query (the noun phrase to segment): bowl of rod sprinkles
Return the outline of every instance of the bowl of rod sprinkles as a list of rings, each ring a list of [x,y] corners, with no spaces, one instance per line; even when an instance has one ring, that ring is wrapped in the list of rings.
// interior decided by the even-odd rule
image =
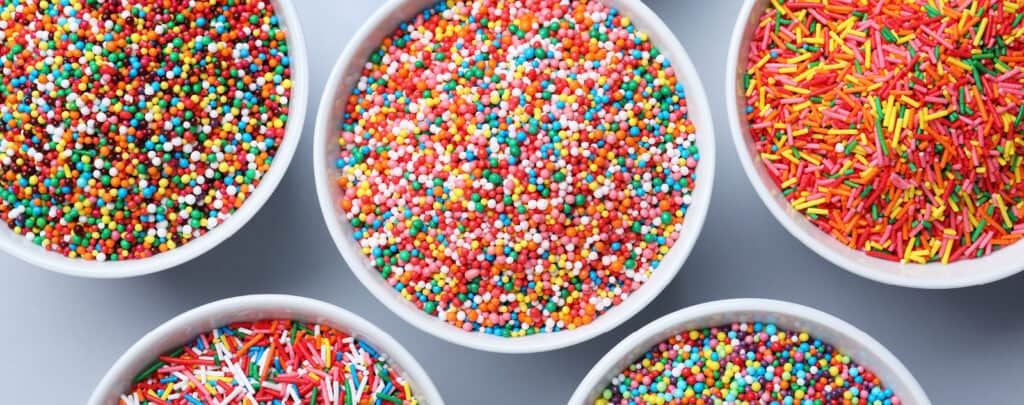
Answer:
[[[33,265],[66,274],[100,278],[130,277],[156,272],[196,258],[232,235],[254,216],[284,176],[300,137],[306,104],[308,74],[303,40],[296,12],[289,1],[213,2],[75,1],[56,2],[6,2],[0,8],[0,174],[0,249]]]
[[[428,376],[416,361],[399,343],[371,323],[345,310],[321,301],[285,295],[251,295],[222,300],[196,308],[172,319],[146,335],[123,355],[103,378],[89,400],[89,405],[230,404],[296,403],[355,404],[443,404],[441,397]]]
[[[404,0],[386,3],[352,40],[333,71],[318,114],[314,159],[318,197],[327,226],[347,265],[377,298],[408,322],[444,340],[481,350],[519,353],[551,350],[582,342],[613,328],[643,308],[674,278],[697,239],[708,208],[714,172],[714,134],[707,100],[695,69],[682,46],[649,8],[637,1],[473,1]]]
[[[954,288],[990,283],[1022,271],[1024,244],[1015,243],[1023,234],[1024,183],[1020,183],[1021,159],[1018,153],[1024,105],[1021,101],[1023,52],[1020,12],[1014,4],[980,1],[935,2],[886,0],[865,2],[831,1],[774,2],[746,1],[733,35],[726,85],[733,136],[742,164],[761,199],[791,234],[829,261],[853,273],[888,284],[920,288]]]
[[[853,404],[930,405],[930,401],[916,380],[898,359],[877,341],[855,327],[826,313],[804,306],[780,301],[756,299],[737,299],[705,303],[680,310],[654,321],[626,338],[601,359],[585,377],[568,403],[572,405],[671,404],[728,403],[745,404]]]

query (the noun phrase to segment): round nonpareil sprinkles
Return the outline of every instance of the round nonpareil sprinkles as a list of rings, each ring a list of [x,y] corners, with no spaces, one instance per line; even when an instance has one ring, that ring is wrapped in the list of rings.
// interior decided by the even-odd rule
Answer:
[[[348,103],[339,138],[338,185],[345,193],[340,203],[365,254],[397,292],[424,311],[465,330],[514,337],[575,328],[587,324],[641,287],[677,239],[691,196],[699,157],[692,123],[688,120],[684,89],[668,60],[627,17],[597,1],[497,1],[442,1],[399,27],[371,57]]]
[[[950,262],[984,255],[1018,241],[1024,232],[1021,219],[1024,202],[1020,149],[1024,106],[1024,52],[1021,2],[1006,1],[923,1],[917,0],[821,1],[774,1],[763,13],[749,48],[749,60],[744,81],[751,132],[766,169],[795,209],[842,243],[876,257],[909,263]]]
[[[830,345],[802,332],[782,330],[773,324],[751,323],[736,324],[684,332],[656,345],[615,377],[596,399],[595,405],[656,404],[746,404],[811,405],[830,404],[899,405],[902,401],[889,389],[885,388],[877,376]]]
[[[387,355],[376,350],[369,343],[329,327],[287,320],[265,320],[232,324],[201,335],[185,346],[163,356],[135,378],[131,391],[121,396],[120,404],[124,405],[279,404],[326,404],[361,405],[401,404],[415,405],[417,401],[410,385],[396,368],[389,365]]]
[[[117,260],[145,258],[188,243],[225,221],[248,198],[270,167],[284,135],[291,84],[287,40],[269,0],[191,2],[123,0],[64,0],[60,1],[5,1],[0,4],[0,205],[0,216],[9,228],[45,248],[76,259]]]

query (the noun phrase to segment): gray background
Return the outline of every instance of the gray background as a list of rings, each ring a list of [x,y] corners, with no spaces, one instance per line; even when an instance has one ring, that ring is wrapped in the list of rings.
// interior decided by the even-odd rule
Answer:
[[[886,286],[846,273],[808,250],[779,225],[757,197],[739,165],[729,132],[722,88],[728,42],[741,1],[648,0],[648,4],[667,22],[693,57],[709,94],[718,133],[718,170],[710,214],[702,235],[680,275],[647,309],[622,326],[590,342],[552,353],[531,355],[496,355],[450,345],[406,324],[377,302],[347,269],[324,227],[315,198],[311,159],[314,108],[309,108],[301,146],[284,181],[259,215],[239,233],[208,254],[178,268],[142,278],[108,281],[72,278],[40,270],[0,253],[0,332],[4,346],[0,380],[6,403],[83,403],[112,362],[143,334],[179,313],[217,299],[252,293],[285,293],[313,297],[345,307],[371,320],[403,343],[424,366],[449,404],[564,404],[588,369],[621,338],[656,318],[683,307],[715,299],[754,297],[782,299],[813,306],[843,318],[875,337],[897,355],[916,376],[936,404],[1020,403],[1024,394],[1024,275],[986,286],[952,291],[921,291]],[[311,107],[315,107],[332,65],[351,36],[384,0],[296,0],[311,58]]]

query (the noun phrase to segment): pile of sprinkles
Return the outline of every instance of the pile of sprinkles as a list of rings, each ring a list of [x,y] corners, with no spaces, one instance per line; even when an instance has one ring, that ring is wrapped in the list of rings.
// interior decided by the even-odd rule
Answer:
[[[795,209],[805,214],[818,227],[842,243],[876,257],[910,263],[949,262],[982,256],[1019,240],[1024,231],[1021,219],[1024,202],[1020,148],[1024,107],[1024,54],[1022,14],[1019,1],[923,0],[824,1],[774,1],[763,13],[749,48],[745,84],[751,133],[768,172]]]
[[[805,333],[783,330],[773,324],[751,323],[736,323],[729,325],[684,332],[656,345],[615,377],[596,399],[595,405],[656,404],[771,404],[792,405],[839,404],[900,405],[902,400],[890,390],[884,387],[877,376],[831,346]]]
[[[684,89],[668,59],[624,15],[596,0],[451,1],[438,3],[402,25],[371,56],[349,101],[340,130],[337,185],[345,192],[340,203],[365,254],[392,287],[421,310],[465,330],[512,338],[585,326],[642,286],[677,239],[690,202],[699,158],[694,127],[688,118]]]
[[[283,404],[365,405],[398,404],[414,405],[418,403],[409,384],[397,369],[389,365],[387,354],[379,352],[366,342],[329,327],[288,320],[264,320],[231,324],[201,335],[185,346],[163,356],[134,379],[132,389],[121,396],[120,405]]]
[[[0,4],[0,209],[0,217],[9,228],[38,245],[71,258],[114,261],[146,258],[188,243],[227,220],[251,194],[269,168],[285,134],[292,77],[285,34],[269,0],[227,1],[64,0],[60,1],[6,1]]]

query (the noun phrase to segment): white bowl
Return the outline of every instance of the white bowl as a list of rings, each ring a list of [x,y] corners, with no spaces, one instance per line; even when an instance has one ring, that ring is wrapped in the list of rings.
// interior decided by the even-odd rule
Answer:
[[[212,249],[241,229],[260,209],[272,194],[284,176],[300,140],[307,106],[309,76],[305,45],[298,16],[290,0],[271,0],[273,4],[281,26],[286,29],[293,86],[289,103],[289,117],[283,142],[278,148],[271,167],[241,207],[224,222],[202,236],[175,248],[148,258],[114,262],[74,259],[45,249],[13,231],[4,224],[0,224],[0,250],[31,264],[55,272],[76,276],[105,279],[134,277],[153,273],[173,267],[189,261]]]
[[[435,336],[455,344],[486,351],[509,353],[528,353],[552,350],[580,343],[606,332],[627,320],[647,305],[670,283],[684,263],[699,235],[709,207],[715,167],[715,150],[714,133],[709,104],[696,70],[688,55],[672,33],[656,15],[639,0],[601,0],[630,18],[670,60],[686,91],[690,119],[695,126],[701,159],[697,169],[697,178],[692,204],[688,209],[678,240],[648,282],[621,304],[613,308],[588,325],[572,330],[513,338],[506,338],[475,332],[466,332],[420,310],[403,298],[387,283],[364,255],[353,235],[345,213],[340,209],[341,193],[336,181],[338,171],[334,164],[339,153],[336,130],[352,88],[358,81],[371,52],[403,22],[435,4],[437,0],[391,0],[375,13],[353,38],[333,69],[320,104],[314,143],[314,168],[316,187],[323,216],[334,242],[352,271],[369,290],[390,309],[408,322]]]
[[[570,405],[592,405],[613,378],[657,344],[675,335],[689,330],[726,325],[736,322],[756,322],[773,323],[782,329],[805,332],[822,341],[832,345],[858,363],[869,369],[879,376],[884,386],[891,389],[907,405],[930,405],[930,401],[917,381],[897,358],[877,341],[855,327],[829,314],[809,307],[781,301],[758,299],[737,299],[711,302],[689,307],[667,315],[649,324],[626,338],[603,357],[585,377],[569,401]]]
[[[860,276],[890,285],[929,289],[950,289],[985,284],[1005,278],[1024,270],[1024,243],[1015,243],[981,258],[967,259],[952,263],[908,264],[872,257],[861,251],[849,248],[815,226],[801,213],[794,209],[768,174],[751,137],[748,123],[745,117],[746,100],[742,83],[748,57],[749,43],[762,11],[769,5],[769,0],[747,0],[740,12],[732,37],[726,75],[725,92],[733,138],[740,160],[747,175],[761,199],[775,217],[787,230],[804,244],[832,263]]]
[[[395,366],[402,375],[407,378],[416,396],[426,404],[443,404],[443,400],[427,374],[409,352],[389,335],[361,317],[339,307],[313,299],[284,295],[250,295],[221,300],[195,308],[168,321],[144,336],[117,360],[100,382],[89,399],[88,405],[117,404],[120,396],[131,389],[134,377],[160,356],[184,345],[199,335],[228,324],[269,319],[286,319],[326,325],[364,340],[389,356],[389,363]]]

